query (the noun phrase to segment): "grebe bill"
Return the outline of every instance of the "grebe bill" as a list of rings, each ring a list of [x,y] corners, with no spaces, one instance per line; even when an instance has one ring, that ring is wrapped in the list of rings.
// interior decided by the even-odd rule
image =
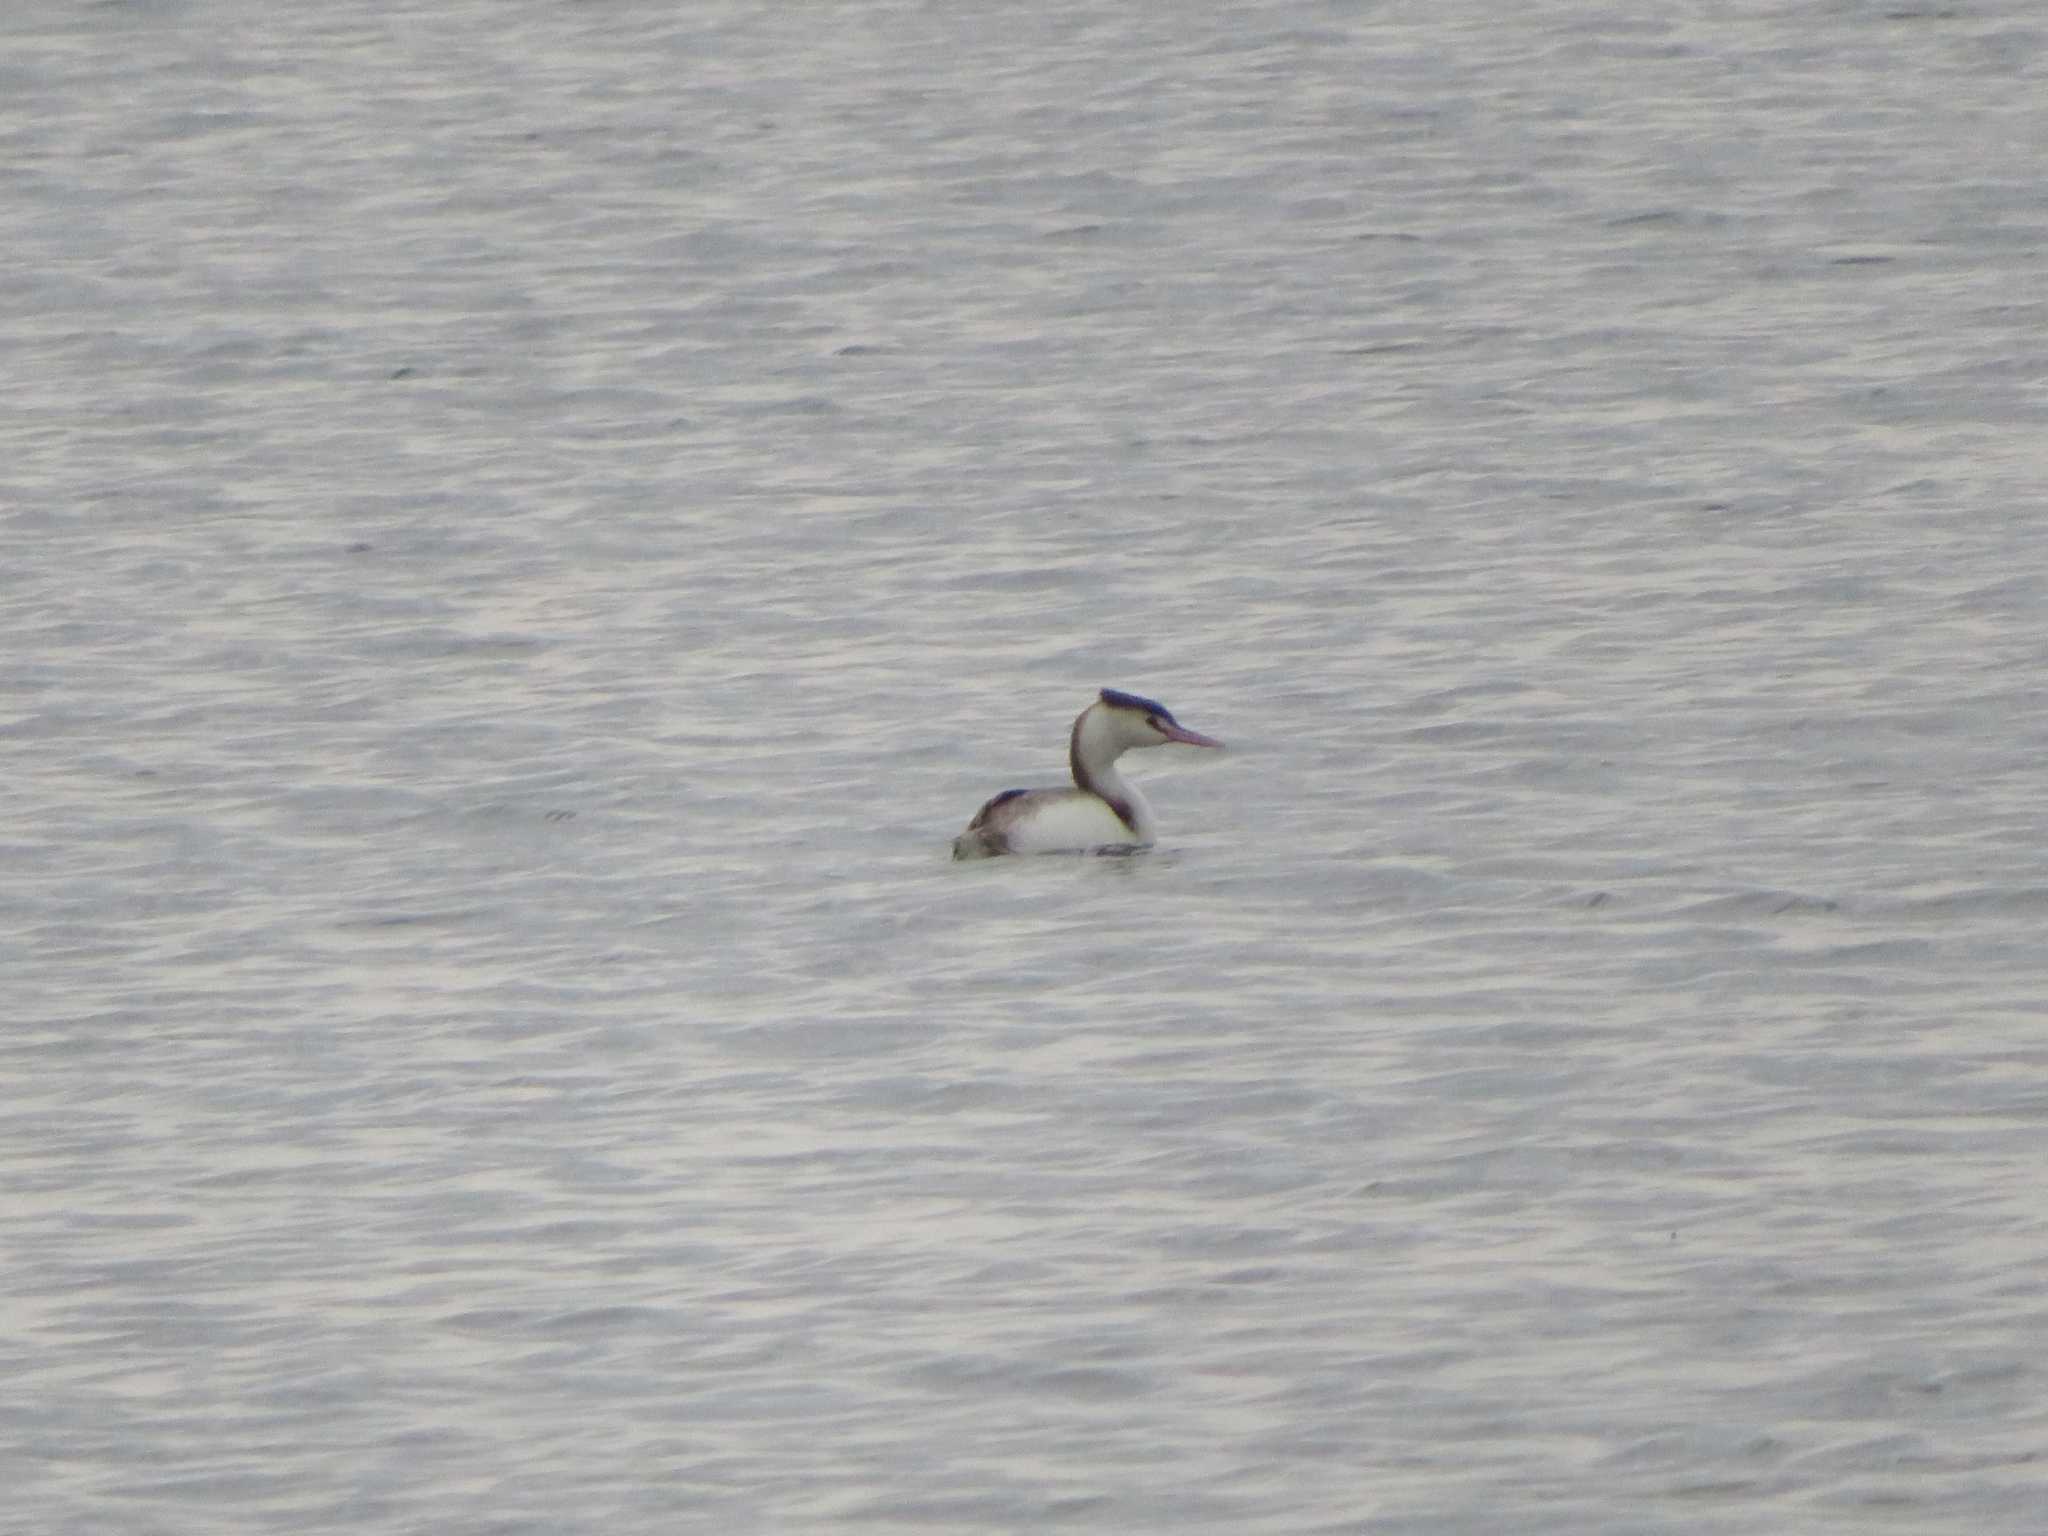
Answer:
[[[1156,823],[1142,794],[1118,773],[1116,763],[1123,753],[1176,743],[1220,749],[1222,742],[1182,727],[1162,704],[1144,697],[1106,688],[1076,719],[1071,732],[1069,759],[1074,787],[1005,790],[984,804],[952,846],[955,859],[973,859],[1009,853],[1085,852],[1103,849],[1126,850],[1152,845]]]

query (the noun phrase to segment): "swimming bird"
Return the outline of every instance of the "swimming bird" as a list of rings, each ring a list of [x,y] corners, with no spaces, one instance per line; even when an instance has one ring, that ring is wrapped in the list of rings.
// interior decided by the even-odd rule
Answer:
[[[1223,743],[1182,727],[1164,705],[1141,696],[1106,688],[1076,719],[1071,731],[1069,759],[1074,788],[1007,789],[985,802],[953,845],[954,859],[972,859],[1008,853],[1126,851],[1152,845],[1156,825],[1144,797],[1117,772],[1116,762],[1127,750],[1156,748],[1173,742],[1218,749]]]

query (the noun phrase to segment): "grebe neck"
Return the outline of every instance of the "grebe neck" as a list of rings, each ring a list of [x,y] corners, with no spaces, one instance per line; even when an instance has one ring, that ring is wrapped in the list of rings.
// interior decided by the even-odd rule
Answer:
[[[1115,764],[1126,748],[1107,713],[1094,705],[1077,717],[1070,738],[1070,769],[1076,786],[1083,791],[1100,797],[1132,833],[1144,839],[1151,836],[1152,820],[1148,806],[1140,792],[1122,777]]]

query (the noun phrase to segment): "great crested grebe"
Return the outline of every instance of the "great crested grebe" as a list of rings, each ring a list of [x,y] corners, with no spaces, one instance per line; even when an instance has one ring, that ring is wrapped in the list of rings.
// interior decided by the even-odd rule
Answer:
[[[1073,722],[1069,759],[1075,788],[1006,789],[983,805],[953,844],[954,859],[971,859],[1009,853],[1077,852],[1142,848],[1154,842],[1154,821],[1144,797],[1117,772],[1116,761],[1126,750],[1156,748],[1173,742],[1218,749],[1223,743],[1182,727],[1162,704],[1143,697],[1106,688]]]

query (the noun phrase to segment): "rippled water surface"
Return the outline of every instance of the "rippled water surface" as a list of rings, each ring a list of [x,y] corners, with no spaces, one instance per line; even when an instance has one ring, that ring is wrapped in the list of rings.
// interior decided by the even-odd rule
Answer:
[[[0,1461],[8,1532],[872,1532],[2037,1533],[2048,1505],[2048,858],[2048,522],[2048,18],[2032,3],[1524,4],[234,4],[22,5],[0,20],[1,417],[0,1052]],[[1149,856],[948,862],[948,840],[994,789],[1060,778],[1067,721],[1105,683],[1156,695],[1235,750],[1139,760],[1164,836]]]

